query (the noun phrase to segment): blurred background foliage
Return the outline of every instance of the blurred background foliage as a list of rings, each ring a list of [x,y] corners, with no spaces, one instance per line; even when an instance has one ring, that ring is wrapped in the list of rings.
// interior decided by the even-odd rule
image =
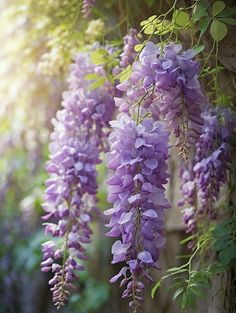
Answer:
[[[38,313],[55,312],[51,302],[51,295],[47,284],[48,276],[40,272],[41,251],[40,246],[46,239],[41,227],[42,221],[41,197],[46,177],[45,164],[48,157],[47,147],[51,128],[51,120],[60,106],[62,92],[66,89],[66,79],[68,67],[75,53],[97,40],[103,43],[107,40],[114,45],[119,45],[130,26],[140,28],[139,23],[151,15],[165,13],[174,1],[136,0],[98,0],[89,19],[83,19],[81,12],[81,0],[1,0],[0,5],[1,42],[0,57],[1,62],[0,71],[0,226],[1,243],[0,248],[0,313]],[[73,295],[69,304],[62,312],[75,313],[111,312],[115,313],[125,312],[126,305],[120,303],[120,292],[117,287],[110,287],[107,280],[117,271],[110,266],[110,240],[104,237],[102,217],[94,227],[94,240],[89,252],[89,263],[88,270],[82,274],[77,287],[78,291]],[[101,165],[99,169],[100,190],[98,195],[101,210],[105,210],[107,206],[104,182],[105,168]],[[188,41],[188,34],[182,33],[183,38]],[[159,299],[151,300],[155,304]],[[185,0],[179,3],[185,5]]]

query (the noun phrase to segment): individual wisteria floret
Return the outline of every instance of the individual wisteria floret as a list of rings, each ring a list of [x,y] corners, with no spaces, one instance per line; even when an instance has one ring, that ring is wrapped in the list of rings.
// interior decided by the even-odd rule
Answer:
[[[96,2],[96,0],[83,0],[82,7],[81,11],[84,17],[86,18],[90,16],[91,12],[92,9]]]
[[[153,281],[150,272],[150,268],[161,268],[158,262],[160,255],[160,251],[165,244],[164,229],[164,210],[170,207],[165,197],[165,189],[163,185],[167,183],[168,176],[167,171],[168,145],[168,134],[162,122],[156,121],[150,118],[144,119],[138,126],[127,114],[121,113],[118,116],[116,121],[111,122],[113,130],[109,137],[111,146],[108,156],[108,166],[114,173],[108,181],[108,201],[113,203],[113,208],[106,211],[105,214],[110,216],[110,221],[107,226],[112,229],[106,234],[111,237],[118,237],[119,239],[113,244],[112,249],[113,258],[112,263],[125,262],[126,264],[117,275],[111,279],[112,284],[122,277],[121,285],[126,287],[122,297],[125,298],[131,298],[129,303],[135,313],[144,299],[143,296],[146,285]]]
[[[186,160],[190,146],[194,144],[201,133],[202,122],[201,113],[205,102],[198,79],[199,69],[199,65],[197,61],[193,60],[195,53],[191,50],[183,51],[180,44],[169,43],[162,48],[160,45],[156,45],[152,42],[148,42],[140,54],[139,58],[139,62],[135,62],[133,66],[133,71],[129,79],[117,86],[122,91],[126,91],[128,100],[138,99],[152,95],[146,103],[146,107],[151,104],[150,112],[155,111],[167,121],[170,128],[174,133],[177,138],[176,146],[180,147],[180,152]],[[125,105],[123,102],[121,110],[125,109]]]
[[[97,176],[96,165],[100,162],[99,153],[105,149],[107,133],[106,129],[114,108],[111,86],[106,84],[97,90],[90,90],[91,81],[84,79],[88,73],[99,73],[105,75],[103,68],[95,66],[91,63],[89,53],[81,53],[75,57],[75,62],[71,67],[69,82],[69,91],[63,94],[62,110],[58,111],[56,117],[53,121],[54,129],[51,135],[50,152],[50,159],[47,165],[47,170],[50,176],[46,183],[43,207],[47,214],[43,218],[52,221],[45,223],[45,233],[58,239],[43,243],[43,251],[42,272],[52,271],[54,276],[49,282],[53,296],[53,300],[58,309],[64,305],[74,281],[78,278],[77,272],[83,270],[82,260],[86,260],[86,246],[91,240],[91,234],[90,223],[93,213],[96,209]]]
[[[216,110],[211,109],[203,114],[204,124],[203,131],[196,144],[196,153],[191,163],[181,169],[181,175],[182,183],[181,187],[184,198],[184,201],[180,201],[180,205],[186,203],[190,206],[183,210],[183,218],[186,225],[186,231],[190,233],[195,233],[197,230],[197,219],[204,215],[208,215],[211,220],[217,217],[216,204],[220,196],[220,189],[227,181],[228,174],[230,169],[230,153],[231,149],[230,140],[233,130],[236,124],[233,113],[229,114],[228,110]]]

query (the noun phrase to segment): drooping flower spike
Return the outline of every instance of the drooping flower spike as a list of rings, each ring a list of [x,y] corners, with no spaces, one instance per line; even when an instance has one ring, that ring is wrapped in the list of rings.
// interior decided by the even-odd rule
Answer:
[[[202,93],[198,79],[199,71],[199,65],[197,61],[193,60],[195,53],[191,50],[183,51],[181,44],[168,43],[163,49],[160,45],[156,45],[152,42],[148,42],[140,54],[139,61],[134,63],[133,67],[133,71],[129,79],[118,85],[118,89],[126,92],[126,104],[120,100],[118,104],[123,112],[135,99],[141,99],[152,90],[152,97],[149,98],[144,105],[150,113],[163,117],[168,123],[168,125],[177,138],[176,145],[179,147],[181,155],[186,159],[188,158],[188,149],[194,144],[201,133],[201,130],[203,121],[201,115],[202,109],[206,101]]]
[[[119,74],[122,70],[122,69],[126,69],[129,65],[132,65],[137,55],[137,54],[134,49],[136,45],[140,42],[138,37],[138,33],[136,29],[130,28],[128,32],[123,38],[123,49],[120,55],[120,59],[119,63],[113,70],[113,75],[115,76]]]
[[[138,125],[127,114],[120,114],[117,119],[111,123],[113,130],[110,136],[111,149],[108,155],[109,162],[108,167],[115,172],[108,182],[108,201],[113,203],[113,208],[105,212],[105,214],[111,216],[108,226],[112,229],[106,234],[111,237],[120,237],[113,245],[112,249],[113,259],[112,263],[116,263],[125,261],[126,264],[117,275],[112,278],[110,282],[114,282],[123,277],[121,285],[127,287],[123,293],[123,298],[131,298],[130,305],[135,312],[144,299],[143,296],[145,286],[153,280],[150,274],[150,268],[160,268],[158,261],[160,256],[160,251],[163,247],[165,243],[164,232],[164,210],[170,207],[165,197],[165,190],[163,186],[167,181],[167,165],[166,161],[168,157],[168,134],[162,122],[156,121],[150,118],[144,120]]]
[[[207,217],[214,220],[217,216],[216,204],[219,199],[221,187],[226,184],[230,168],[230,153],[231,149],[230,142],[230,134],[236,126],[236,120],[233,114],[229,115],[227,110],[222,110],[210,109],[203,114],[204,124],[203,131],[196,144],[196,152],[192,162],[191,162],[181,170],[182,185],[181,187],[184,198],[185,199],[178,204],[182,205],[187,202],[188,207],[183,210],[183,218],[186,225],[186,232],[193,234],[197,232],[197,220],[202,216]],[[222,122],[222,116],[225,121]]]
[[[86,75],[94,72],[105,76],[105,72],[101,66],[94,66],[91,62],[88,53],[80,53],[71,67],[69,82],[69,91],[63,94],[62,110],[58,111],[56,118],[53,120],[54,130],[51,135],[50,154],[50,160],[47,165],[47,170],[50,176],[46,183],[47,188],[44,195],[44,202],[43,207],[46,212],[45,220],[52,220],[45,224],[45,233],[59,239],[51,240],[43,244],[43,252],[42,271],[52,271],[54,276],[49,282],[53,296],[53,300],[58,309],[64,305],[74,281],[78,278],[77,272],[83,270],[82,260],[86,260],[86,244],[90,243],[92,232],[90,226],[92,214],[96,209],[97,176],[96,165],[100,163],[99,152],[107,150],[107,127],[114,109],[114,102],[112,96],[112,86],[106,84],[97,90],[90,90],[91,81],[85,79]]]

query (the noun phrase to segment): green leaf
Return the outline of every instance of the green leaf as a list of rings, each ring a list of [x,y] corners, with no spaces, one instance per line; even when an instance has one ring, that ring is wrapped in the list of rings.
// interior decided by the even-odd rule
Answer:
[[[181,300],[181,309],[185,309],[187,300],[187,297],[185,293],[184,292]]]
[[[146,27],[145,26],[144,33],[148,35],[152,34],[155,30],[156,27],[154,25],[150,24]]]
[[[236,14],[236,6],[230,8],[226,8],[217,16],[218,18],[225,17],[234,16],[232,15]]]
[[[174,294],[172,299],[174,300],[178,298],[184,291],[184,288],[180,288],[179,290],[178,288]]]
[[[153,34],[164,35],[168,33],[172,30],[172,24],[169,23],[168,25],[165,20],[160,26],[156,27],[157,29],[157,31]]]
[[[132,69],[130,65],[126,68],[126,69],[121,72],[121,73],[114,77],[114,79],[119,79],[121,83],[122,82],[126,80],[129,79],[130,75],[131,75]]]
[[[90,85],[89,89],[92,90],[96,89],[102,86],[105,82],[105,78],[103,77],[100,78]]]
[[[217,250],[217,252],[223,250],[229,246],[231,245],[231,237],[227,238],[229,239],[223,239],[225,238],[216,241],[214,244],[214,248],[216,252]]]
[[[103,49],[98,49],[100,50],[96,50],[91,53],[91,60],[95,65],[104,64],[107,60],[107,51]]]
[[[87,80],[92,80],[100,78],[101,77],[97,74],[93,73],[89,74],[88,74],[83,77]]]
[[[195,22],[202,18],[203,17],[204,17],[208,16],[207,7],[207,6],[203,1],[199,1],[196,6],[193,13],[194,13],[193,17],[193,21]]]
[[[207,295],[205,292],[200,289],[198,285],[195,286],[197,287],[193,286],[190,285],[192,293],[196,295],[197,297],[201,298],[205,298]]]
[[[161,281],[160,279],[152,289],[151,293],[151,297],[154,298],[156,292],[159,287],[160,287],[162,279]]]
[[[148,20],[144,20],[140,22],[140,26],[144,26],[150,23],[149,22]]]
[[[190,307],[191,308],[195,308],[196,304],[195,298],[196,298],[193,293],[191,289],[192,288],[188,288],[186,291],[186,306]]]
[[[174,288],[178,288],[183,286],[183,284],[184,284],[182,279],[181,279],[166,289],[166,291],[169,291]]]
[[[225,3],[222,1],[217,1],[213,4],[212,9],[212,15],[215,16],[222,12],[223,11],[225,7]]]
[[[148,21],[153,22],[157,17],[157,15],[154,15],[150,17],[149,16]]]
[[[213,20],[210,27],[210,32],[213,39],[214,40],[217,42],[221,41],[227,34],[227,26],[222,22],[218,20]]]
[[[224,223],[220,223],[222,224],[218,224],[215,228],[213,232],[216,237],[223,237],[227,235],[230,235],[232,231],[230,227],[225,227],[228,225]],[[217,73],[224,68],[221,67],[219,67],[215,68],[208,71],[212,74],[213,73]]]
[[[219,20],[227,24],[234,25],[236,25],[236,19],[229,17],[225,18],[219,18]]]
[[[206,17],[204,18],[199,21],[200,37],[202,37],[202,36],[206,31],[212,19],[208,17]]]
[[[137,52],[141,51],[144,46],[144,44],[137,44],[136,46],[135,44],[134,50]]]
[[[228,266],[232,261],[236,259],[236,245],[232,246],[231,246],[226,249],[222,250],[219,254],[219,259],[222,264],[226,266]]]
[[[188,25],[190,18],[189,14],[188,13],[184,11],[177,10],[175,11],[174,11],[172,19],[176,26],[179,27],[186,27]]]
[[[199,45],[201,46],[193,47],[192,49],[196,54],[196,55],[203,51],[205,47],[203,46],[205,45]]]

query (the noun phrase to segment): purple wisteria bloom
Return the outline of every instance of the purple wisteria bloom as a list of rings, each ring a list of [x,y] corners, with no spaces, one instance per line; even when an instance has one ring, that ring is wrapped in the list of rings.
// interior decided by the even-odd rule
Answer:
[[[191,50],[183,51],[181,44],[168,43],[163,49],[158,45],[156,45],[152,42],[148,42],[140,54],[139,61],[133,65],[133,71],[131,77],[117,86],[118,89],[127,93],[126,104],[130,101],[146,98],[146,106],[151,105],[149,112],[157,111],[155,114],[163,116],[174,133],[177,138],[176,146],[180,147],[180,152],[186,160],[190,146],[195,143],[201,133],[202,123],[201,112],[205,102],[198,79],[199,71],[199,65],[197,61],[193,60],[195,53]],[[124,111],[125,105],[123,102],[120,110]]]
[[[198,191],[198,199],[199,203],[198,210],[200,214],[205,212],[209,214],[210,218],[216,218],[216,213],[214,209],[214,204],[219,198],[221,186],[227,182],[228,172],[230,168],[230,131],[227,127],[227,120],[224,126],[220,120],[220,115],[216,111],[211,111],[204,114],[204,130],[196,145],[196,155],[193,164],[193,171],[195,175],[196,186]],[[224,111],[221,112],[224,116]]]
[[[233,113],[229,114],[228,110],[222,110],[210,109],[202,115],[204,120],[204,124],[203,131],[196,144],[196,153],[191,163],[181,169],[181,175],[182,183],[181,188],[184,198],[185,199],[178,204],[182,205],[187,202],[188,207],[183,210],[183,217],[186,227],[186,231],[189,233],[196,233],[197,229],[197,219],[204,215],[208,215],[211,220],[217,218],[216,203],[219,200],[221,187],[227,183],[227,179],[230,168],[230,156],[231,146],[230,144],[231,134],[236,124]]]
[[[135,46],[140,43],[140,42],[137,36],[138,34],[137,30],[132,28],[130,28],[128,32],[123,38],[123,50],[121,54],[120,53],[120,58],[119,65],[114,68],[113,71],[113,75],[118,75],[122,70],[123,69],[127,68],[130,65],[132,65],[137,55],[137,54],[134,49]]]
[[[47,165],[47,170],[50,176],[46,183],[43,207],[47,214],[43,218],[52,221],[45,223],[45,233],[61,240],[51,240],[43,244],[43,252],[42,271],[52,271],[55,275],[49,282],[53,296],[54,303],[59,308],[63,305],[69,294],[69,290],[77,276],[77,271],[84,270],[81,261],[86,259],[86,246],[91,240],[91,234],[90,223],[93,212],[96,208],[97,177],[96,166],[100,162],[99,155],[100,151],[105,151],[108,122],[111,118],[114,107],[114,102],[112,96],[112,88],[108,83],[97,90],[90,90],[91,81],[85,79],[85,75],[92,73],[98,73],[105,76],[103,68],[95,66],[91,63],[88,53],[81,53],[75,57],[75,62],[71,67],[69,82],[69,91],[63,94],[62,110],[58,111],[56,117],[53,121],[54,129],[51,135],[50,152],[50,159]]]
[[[90,16],[91,12],[92,9],[96,2],[96,0],[83,0],[82,7],[81,11],[84,17],[87,18]]]
[[[118,116],[116,121],[111,122],[113,131],[110,135],[110,141],[111,147],[108,156],[108,167],[115,172],[108,181],[108,201],[113,203],[113,207],[105,212],[105,214],[111,216],[108,226],[112,229],[106,234],[111,237],[120,237],[112,246],[113,259],[111,263],[125,262],[126,264],[117,275],[112,278],[110,282],[114,282],[122,277],[121,286],[127,286],[123,294],[123,298],[131,297],[130,304],[135,313],[143,299],[143,293],[146,285],[152,281],[149,271],[151,267],[157,268],[161,267],[158,262],[160,255],[160,251],[165,244],[164,231],[164,210],[170,207],[165,197],[165,188],[162,186],[167,183],[168,174],[166,173],[167,169],[168,147],[168,132],[166,131],[163,123],[150,118],[144,119],[138,126],[127,114],[121,113]]]
[[[196,210],[198,202],[197,201],[197,192],[195,179],[195,175],[192,169],[192,163],[188,163],[187,165],[185,164],[181,167],[180,171],[181,183],[181,190],[183,195],[183,199],[178,202],[179,207],[184,205],[184,204],[188,205],[182,210],[183,221],[185,226],[185,230],[187,234],[195,234],[197,231],[197,212]],[[194,242],[192,239],[188,244],[189,249],[193,248],[194,246]]]

